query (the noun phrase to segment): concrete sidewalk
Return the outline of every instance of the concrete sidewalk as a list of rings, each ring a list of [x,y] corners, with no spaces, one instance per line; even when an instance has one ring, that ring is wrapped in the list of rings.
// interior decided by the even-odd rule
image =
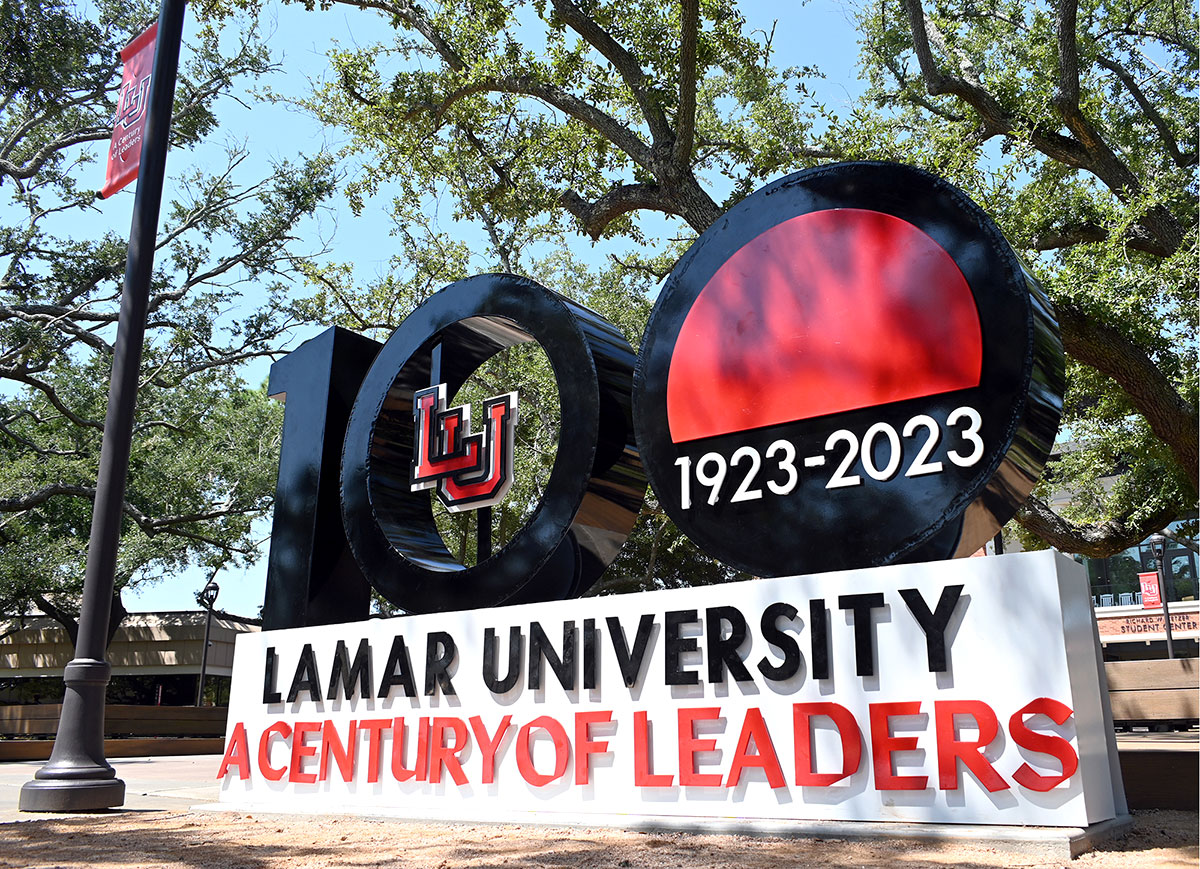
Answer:
[[[181,810],[200,803],[216,803],[219,793],[219,783],[215,777],[221,758],[219,754],[173,757],[111,758],[110,763],[126,786],[124,811]],[[0,763],[0,823],[59,816],[47,813],[25,813],[18,810],[20,788],[45,764],[40,761]]]

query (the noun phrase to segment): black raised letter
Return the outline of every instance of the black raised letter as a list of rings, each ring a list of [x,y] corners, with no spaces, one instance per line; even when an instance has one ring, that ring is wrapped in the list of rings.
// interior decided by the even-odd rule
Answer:
[[[597,633],[594,619],[585,619],[583,631],[583,661],[584,681],[583,688],[588,689],[594,689],[597,684],[597,667],[598,663],[597,650]]]
[[[943,587],[936,609],[931,612],[918,589],[901,589],[899,593],[925,634],[927,645],[928,668],[930,672],[945,672],[947,668],[947,652],[945,638],[945,630],[958,602],[963,588],[962,584]]]
[[[436,692],[436,686],[440,684],[444,695],[456,695],[448,671],[456,655],[456,644],[448,632],[434,631],[427,636],[427,649],[424,694],[432,697]],[[440,655],[438,653],[439,645],[442,651]]]
[[[747,624],[743,615],[737,608],[730,606],[706,608],[705,619],[708,682],[719,683],[724,681],[725,670],[727,666],[736,681],[752,681],[752,677],[745,666],[738,650],[747,635]],[[726,638],[722,637],[722,622],[728,622],[730,626],[730,635]]]
[[[809,603],[809,623],[811,646],[812,679],[821,680],[828,679],[830,665],[828,627],[828,617],[824,599],[811,599]]]
[[[871,619],[871,609],[885,607],[885,600],[882,593],[871,593],[867,594],[841,595],[838,599],[839,609],[854,611],[855,650],[856,656],[856,673],[860,676],[871,676],[875,675],[874,660],[874,646]]]
[[[509,642],[508,665],[505,676],[502,680],[498,678],[497,659],[497,640],[495,630],[490,627],[485,629],[483,657],[483,678],[491,693],[504,694],[515,686],[520,674],[520,667],[523,644],[523,635],[519,626],[511,626],[509,633]]]
[[[530,623],[529,667],[527,684],[530,689],[537,689],[541,687],[542,663],[543,659],[548,663],[564,689],[569,691],[575,688],[576,675],[575,664],[575,638],[576,628],[574,620],[563,624],[563,649],[561,657],[556,653],[539,623],[535,621]]]
[[[378,698],[387,698],[393,686],[399,684],[404,688],[405,695],[410,697],[417,696],[412,674],[411,664],[404,637],[400,635],[395,635],[377,694]]]
[[[794,619],[798,612],[794,606],[784,602],[776,602],[765,608],[760,621],[760,629],[764,639],[769,643],[783,652],[783,662],[775,666],[765,655],[756,665],[765,677],[773,681],[782,681],[790,678],[798,672],[801,662],[799,646],[795,638],[777,627],[777,621],[782,617],[789,620]]]
[[[690,685],[699,684],[699,675],[694,671],[685,671],[680,658],[684,653],[696,651],[698,647],[697,638],[681,638],[680,632],[683,625],[698,622],[697,609],[679,611],[668,611],[665,615],[664,645],[665,649],[665,682],[669,685]]]
[[[291,703],[297,700],[299,692],[303,690],[310,694],[310,698],[318,701],[321,699],[320,682],[312,646],[306,643],[301,652],[287,698],[287,702]]]
[[[607,617],[606,622],[621,673],[626,687],[633,687],[640,673],[653,627],[654,621],[653,614],[643,614],[640,619],[632,650],[628,649],[623,628],[618,617]]]
[[[371,692],[370,661],[370,651],[367,638],[361,638],[353,664],[349,664],[348,650],[344,641],[338,640],[326,697],[329,701],[336,699],[339,676],[344,696],[348,701],[353,696],[354,684],[358,682],[359,697],[369,697]]]
[[[273,704],[282,702],[282,696],[276,688],[276,676],[277,660],[275,647],[267,647],[266,654],[263,691],[263,704]]]

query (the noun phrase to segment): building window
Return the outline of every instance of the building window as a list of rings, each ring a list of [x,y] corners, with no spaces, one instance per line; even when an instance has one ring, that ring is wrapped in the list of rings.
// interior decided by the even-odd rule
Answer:
[[[1140,582],[1137,573],[1154,571],[1157,567],[1150,544],[1145,541],[1106,559],[1081,559],[1088,572],[1092,593],[1099,606],[1131,605],[1140,602]],[[1188,601],[1197,599],[1197,557],[1192,551],[1168,539],[1166,543],[1163,568],[1163,585],[1168,601]],[[1173,528],[1182,523],[1172,523]]]

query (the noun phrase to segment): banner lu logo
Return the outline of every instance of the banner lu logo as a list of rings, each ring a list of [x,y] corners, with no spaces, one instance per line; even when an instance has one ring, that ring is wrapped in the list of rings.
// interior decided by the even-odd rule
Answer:
[[[517,414],[518,396],[516,391],[486,399],[483,403],[484,431],[471,433],[470,405],[447,409],[446,384],[439,384],[414,393],[414,454],[411,470],[411,491],[435,488],[439,498],[450,512],[460,512],[495,505],[502,501],[511,486],[513,474],[513,447]]]
[[[100,193],[100,198],[108,198],[135,179],[138,174],[149,93],[158,26],[156,21],[121,51],[121,58],[124,65],[121,88],[118,95],[113,134],[111,138],[104,185]]]

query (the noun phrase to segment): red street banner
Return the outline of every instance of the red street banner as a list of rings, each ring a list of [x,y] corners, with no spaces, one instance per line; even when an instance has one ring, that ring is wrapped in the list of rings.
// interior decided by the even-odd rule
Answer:
[[[1157,572],[1144,572],[1138,574],[1141,587],[1143,609],[1149,609],[1161,607],[1160,589]]]
[[[137,177],[147,108],[158,24],[155,22],[121,51],[121,58],[124,66],[122,83],[118,98],[104,185],[100,193],[101,198],[106,198],[117,192]]]

